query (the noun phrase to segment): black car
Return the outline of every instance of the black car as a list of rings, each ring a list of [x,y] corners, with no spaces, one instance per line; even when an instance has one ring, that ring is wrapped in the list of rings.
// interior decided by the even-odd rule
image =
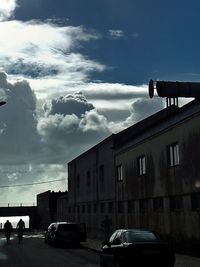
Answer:
[[[164,241],[159,234],[155,232],[150,230],[136,229],[119,229],[114,232],[111,236],[109,240],[102,243],[102,250],[100,256],[100,267],[114,267],[122,266],[120,267],[128,266],[141,267],[146,266],[169,267],[173,267],[175,263],[175,254],[172,245]]]
[[[85,224],[81,224],[72,222],[56,222],[50,224],[46,232],[45,233],[44,242],[54,246],[65,244],[72,245],[79,245],[81,241],[82,242],[86,242],[86,229]]]

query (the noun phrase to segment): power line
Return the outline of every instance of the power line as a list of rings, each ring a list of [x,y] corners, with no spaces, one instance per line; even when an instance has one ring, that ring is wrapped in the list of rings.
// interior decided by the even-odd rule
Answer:
[[[43,182],[29,183],[25,184],[21,184],[7,185],[0,185],[0,188],[16,187],[26,186],[35,185],[43,184],[56,182],[59,181],[63,181],[67,179],[58,179],[56,180],[51,180]]]

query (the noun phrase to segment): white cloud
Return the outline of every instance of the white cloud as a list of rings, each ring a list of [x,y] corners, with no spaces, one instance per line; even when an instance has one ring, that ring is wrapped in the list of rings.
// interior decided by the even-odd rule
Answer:
[[[117,29],[113,30],[115,29],[110,29],[109,32],[109,36],[114,39],[119,39],[123,37],[124,36],[124,32],[121,30]]]
[[[0,21],[5,20],[9,18],[13,15],[13,13],[17,6],[17,0],[1,0],[0,7]]]
[[[30,81],[33,88],[37,94],[41,90],[44,95],[44,97],[51,92],[45,94],[41,85],[45,83],[49,83],[48,79],[50,79],[55,85],[69,81],[73,84],[81,83],[87,80],[88,74],[92,71],[102,71],[106,68],[104,65],[89,59],[78,52],[78,49],[82,43],[97,39],[99,38],[98,34],[87,30],[82,27],[64,26],[60,26],[52,24],[44,23],[37,21],[22,22],[18,21],[6,21],[4,22],[0,22],[0,45],[1,49],[0,54],[0,64],[2,69],[11,75],[13,80],[24,78]],[[34,86],[35,84],[38,84],[35,90]]]

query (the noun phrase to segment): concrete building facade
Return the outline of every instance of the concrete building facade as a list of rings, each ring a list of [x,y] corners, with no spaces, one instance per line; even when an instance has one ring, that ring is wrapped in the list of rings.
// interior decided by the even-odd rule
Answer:
[[[113,228],[126,227],[145,227],[157,230],[165,235],[172,235],[177,241],[186,240],[200,240],[200,167],[199,163],[200,147],[200,102],[196,100],[180,108],[173,105],[124,130],[116,135],[112,135],[75,159],[68,164],[69,190],[68,210],[70,218],[85,223],[91,231],[101,232],[101,222],[107,213],[113,223]]]
[[[115,223],[115,189],[115,181],[113,148],[113,137],[112,135],[106,139],[70,162],[68,164],[68,214],[70,219],[74,221],[86,223],[88,231],[101,235],[101,223],[107,213],[113,222],[113,227]]]

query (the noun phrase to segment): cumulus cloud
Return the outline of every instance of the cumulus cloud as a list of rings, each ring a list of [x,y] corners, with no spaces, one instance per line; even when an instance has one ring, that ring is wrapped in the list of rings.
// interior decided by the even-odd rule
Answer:
[[[129,126],[140,121],[153,114],[159,111],[164,108],[165,104],[162,98],[156,97],[155,96],[152,100],[146,99],[148,98],[139,99],[132,103],[132,104],[130,108],[130,115],[126,120],[124,125],[127,126]]]
[[[6,20],[7,19],[11,17],[12,17],[13,14],[15,9],[16,9],[17,5],[17,0],[1,0],[0,7],[0,21]]]
[[[49,102],[45,103],[44,108],[44,116],[39,118],[38,125],[38,131],[42,137],[43,142],[46,143],[46,149],[47,156],[49,153],[55,156],[54,159],[55,161],[58,156],[55,152],[57,151],[59,153],[61,161],[69,158],[69,155],[74,156],[87,147],[88,148],[109,135],[111,133],[108,126],[108,122],[106,118],[102,115],[100,115],[93,105],[87,101],[82,93],[76,93],[73,95],[69,95],[55,99]]]

